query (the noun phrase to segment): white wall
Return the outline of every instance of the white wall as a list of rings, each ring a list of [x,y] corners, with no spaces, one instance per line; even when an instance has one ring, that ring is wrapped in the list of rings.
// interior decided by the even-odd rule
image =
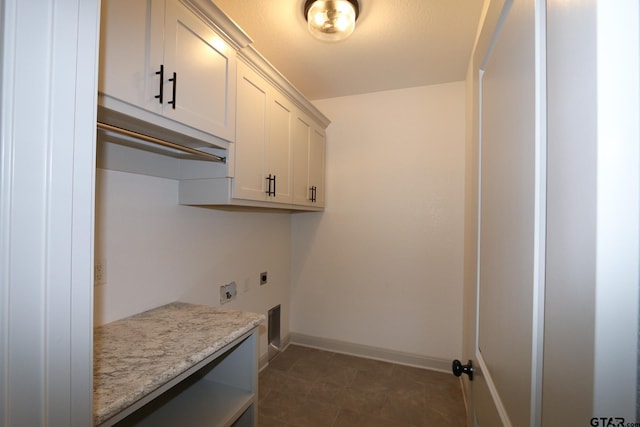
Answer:
[[[327,205],[324,213],[296,215],[292,219],[292,299],[291,330],[297,334],[329,340],[336,340],[441,360],[460,357],[462,338],[463,216],[464,198],[465,88],[463,81],[446,84],[322,100],[314,102],[332,121],[327,133]]]
[[[282,305],[282,337],[288,336],[290,265],[290,215],[286,213],[227,211],[178,205],[178,181],[103,169],[98,169],[96,183],[96,236],[95,259],[103,261],[106,268],[106,284],[95,288],[95,324],[99,325],[177,300],[219,307],[219,286],[235,280],[239,289],[237,298],[223,307],[267,314],[268,309],[278,304]],[[263,357],[267,353],[266,322],[260,330],[260,353]],[[267,270],[269,277],[267,285],[259,286],[259,273]]]

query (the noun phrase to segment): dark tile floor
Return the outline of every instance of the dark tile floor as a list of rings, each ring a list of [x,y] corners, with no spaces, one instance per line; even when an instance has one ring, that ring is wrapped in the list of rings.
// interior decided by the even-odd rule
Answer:
[[[275,358],[259,375],[259,427],[357,427],[466,426],[464,403],[458,379],[449,374],[313,349],[300,346],[290,345],[286,350]]]

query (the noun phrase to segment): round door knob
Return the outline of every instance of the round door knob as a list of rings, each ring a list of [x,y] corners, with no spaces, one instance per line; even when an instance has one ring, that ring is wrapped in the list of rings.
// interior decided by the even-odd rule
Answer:
[[[462,375],[463,373],[469,375],[469,380],[473,380],[473,365],[471,360],[469,360],[467,365],[464,365],[457,359],[452,362],[452,371],[454,375],[458,377]]]

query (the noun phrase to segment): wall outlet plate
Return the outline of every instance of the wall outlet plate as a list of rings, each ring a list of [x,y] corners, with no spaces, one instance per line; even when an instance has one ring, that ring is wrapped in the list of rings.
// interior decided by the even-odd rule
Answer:
[[[268,275],[268,273],[267,272],[264,272],[260,273],[260,285],[263,285],[267,283]]]
[[[97,261],[95,261],[94,266],[94,286],[98,286],[106,284],[106,269],[105,262],[101,260]]]
[[[237,294],[236,284],[234,280],[230,283],[225,285],[220,286],[220,303],[221,305],[231,301],[235,299]]]

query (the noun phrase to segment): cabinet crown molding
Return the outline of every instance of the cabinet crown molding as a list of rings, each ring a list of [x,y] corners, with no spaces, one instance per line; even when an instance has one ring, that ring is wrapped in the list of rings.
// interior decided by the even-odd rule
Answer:
[[[214,4],[212,0],[179,0],[202,18],[207,21],[212,25],[227,38],[227,42],[231,43],[237,50],[244,48],[253,43],[251,37],[234,21],[223,12],[219,7]]]
[[[284,76],[265,58],[251,45],[248,45],[238,52],[238,57],[243,60],[272,84],[278,88],[298,107],[313,117],[322,125],[323,129],[327,128],[331,122],[322,112],[318,109]]]

